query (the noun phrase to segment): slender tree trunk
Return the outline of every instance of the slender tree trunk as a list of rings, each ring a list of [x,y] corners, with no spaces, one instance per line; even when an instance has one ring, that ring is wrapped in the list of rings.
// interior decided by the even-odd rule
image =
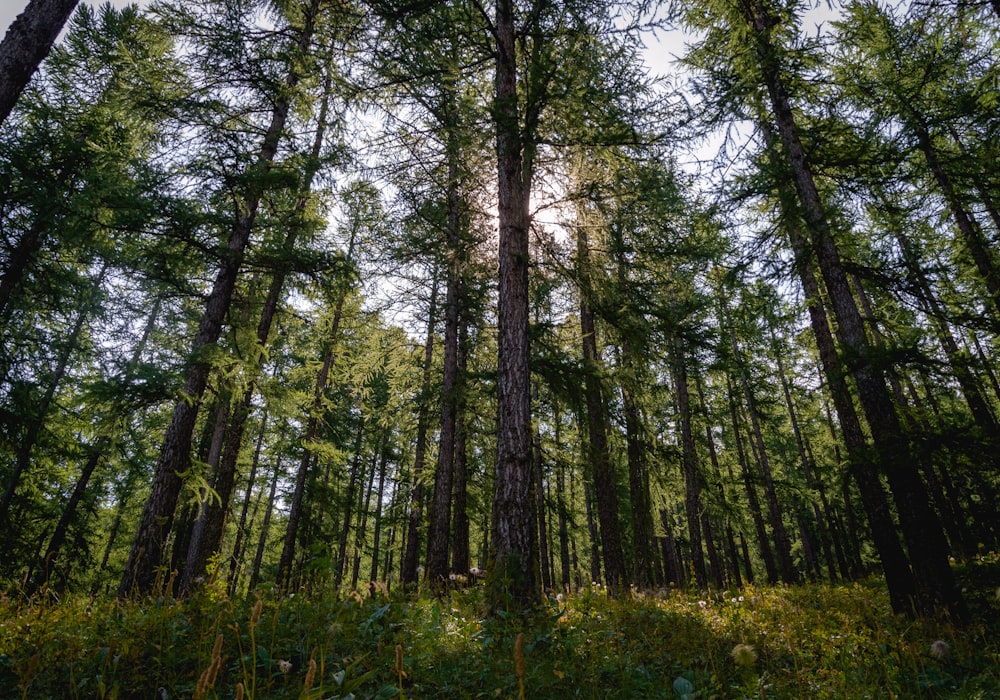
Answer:
[[[335,577],[335,588],[339,589],[342,582],[346,564],[348,543],[355,493],[363,462],[362,454],[365,422],[362,416],[355,437],[354,452],[349,475],[346,495],[344,499],[344,511],[338,546],[338,556]]]
[[[544,474],[540,431],[536,425],[533,437],[533,457],[535,500],[536,508],[537,532],[542,589],[547,592],[552,589],[553,584],[548,563],[549,557],[549,549],[547,523],[547,510],[544,486]]]
[[[608,418],[602,378],[602,368],[597,347],[595,319],[589,298],[592,294],[590,275],[589,245],[585,225],[577,230],[577,272],[580,285],[580,318],[584,372],[584,394],[586,403],[589,444],[589,459],[600,527],[606,585],[613,595],[619,594],[628,583],[618,517],[618,506],[616,478],[608,444]]]
[[[799,578],[791,558],[791,543],[784,524],[782,512],[775,488],[771,466],[763,436],[755,397],[744,372],[741,376],[753,438],[752,444],[756,446],[758,462],[763,479],[764,490],[781,579],[786,583],[796,583]]]
[[[720,502],[724,504],[729,503],[723,482],[721,478],[721,471],[715,441],[710,422],[706,422],[705,430],[710,462],[712,466],[712,476],[718,485]],[[731,564],[732,577],[737,587],[742,586],[739,564],[735,543],[731,526],[726,522],[724,529],[724,546],[726,550],[726,554]],[[701,379],[696,376],[695,383],[699,401],[705,414],[709,414]],[[716,579],[716,584],[720,589],[725,587],[725,576],[721,573]]]
[[[318,437],[321,423],[320,418],[323,408],[330,372],[337,355],[337,345],[344,306],[351,287],[346,281],[342,281],[335,307],[329,334],[329,344],[323,364],[317,373],[311,409],[308,416],[302,443],[302,454],[296,476],[278,570],[277,580],[280,587],[285,588],[290,584],[290,576],[294,556],[299,524],[302,514],[307,482],[313,458],[311,446]],[[356,242],[356,231],[351,229],[346,258],[348,262],[353,262]]]
[[[916,136],[919,149],[923,154],[934,178],[950,210],[972,260],[987,289],[990,299],[996,310],[994,329],[1000,322],[1000,269],[994,252],[990,247],[972,213],[964,207],[951,179],[944,169],[930,133],[922,117],[911,110],[908,126]]]
[[[458,356],[458,397],[455,437],[452,531],[452,569],[463,574],[468,573],[471,566],[470,543],[470,523],[468,515],[468,469],[465,385],[467,346],[468,338],[468,320],[464,316],[460,325]]]
[[[706,588],[708,581],[706,573],[703,545],[702,512],[701,492],[702,488],[702,479],[699,468],[694,438],[688,387],[688,379],[685,354],[676,338],[672,338],[669,343],[670,362],[681,438],[682,468],[685,484],[685,513],[687,521],[692,564],[696,583],[699,588]]]
[[[634,583],[641,588],[649,588],[654,582],[656,564],[652,507],[649,491],[648,469],[643,424],[636,398],[627,384],[623,383],[621,389],[626,435],[633,546],[635,560],[634,565]],[[627,367],[633,364],[627,358],[633,353],[627,342],[623,344],[621,353]]]
[[[424,479],[428,424],[430,420],[429,402],[431,391],[431,375],[438,280],[436,269],[433,278],[428,314],[422,373],[422,384],[418,417],[413,473],[413,485],[411,489],[406,538],[401,567],[400,579],[404,588],[418,582],[419,537],[423,519]]]
[[[285,90],[275,102],[270,121],[255,163],[249,170],[248,187],[244,198],[238,202],[236,215],[221,265],[207,300],[204,313],[189,355],[193,359],[164,440],[154,474],[153,482],[118,592],[121,598],[133,593],[146,594],[153,592],[163,545],[171,529],[177,502],[183,485],[183,473],[189,468],[191,442],[199,407],[211,370],[208,349],[215,345],[220,335],[265,188],[263,177],[272,166],[290,108],[290,95],[298,83],[300,77],[293,68],[285,80]],[[299,54],[306,55],[311,41],[321,0],[311,0],[297,44]]]
[[[385,445],[385,438],[383,437],[383,445],[380,454],[373,455],[373,462],[370,469],[367,487],[360,495],[355,536],[354,555],[351,585],[351,590],[356,590],[358,585],[361,561],[364,551],[364,545],[367,538],[367,525],[374,485],[374,479],[376,472],[384,468],[388,455]],[[380,468],[375,464],[376,460],[380,463]]]
[[[390,448],[387,444],[383,449],[383,454],[379,464],[378,475],[378,485],[375,494],[375,505],[371,567],[369,581],[373,582],[378,580],[378,562],[380,547],[384,493],[386,475],[388,462],[390,454]]]
[[[865,336],[863,326],[801,141],[787,91],[782,80],[777,51],[770,38],[771,19],[759,0],[740,0],[745,17],[754,33],[755,49],[770,100],[772,112],[804,218],[837,322],[837,335],[849,360],[861,404],[869,425],[881,465],[888,479],[918,586],[915,607],[918,612],[931,615],[946,614],[956,621],[966,618],[965,605],[948,562],[948,550],[939,519],[930,506],[926,491],[912,462],[909,445],[903,433],[881,370],[872,363],[872,349]],[[1000,308],[1000,288],[990,288],[996,302]]]
[[[591,582],[595,584],[599,584],[601,580],[601,556],[600,535],[597,525],[597,521],[594,515],[593,500],[594,502],[593,490],[589,482],[584,479],[584,495],[590,546],[590,564]]]
[[[249,591],[254,590],[259,579],[263,556],[270,528],[270,524],[275,505],[275,500],[277,485],[281,468],[280,458],[276,464],[271,480],[267,504],[262,524],[254,559],[251,568],[251,574],[249,582]]]
[[[271,328],[284,292],[284,284],[288,273],[285,268],[279,268],[274,274],[265,299],[256,331],[256,344],[251,353],[253,382],[243,391],[243,398],[235,408],[227,430],[224,449],[214,486],[219,499],[218,503],[206,502],[196,523],[181,581],[181,592],[189,591],[197,579],[204,576],[209,559],[220,550],[225,523],[237,474],[237,465],[243,441],[244,429],[252,408],[256,385],[256,377],[265,358]],[[332,71],[329,64],[334,56],[331,48],[325,75],[323,94],[317,120],[317,126],[307,167],[303,175],[303,184],[291,214],[292,220],[281,249],[291,252],[304,228],[304,215],[309,202],[315,177],[318,172],[326,133],[332,87]]]
[[[741,433],[741,421],[734,390],[728,374],[726,378],[729,404],[734,437],[734,441],[752,519],[754,524],[761,556],[764,563],[768,583],[773,584],[778,581],[778,573],[762,513],[748,459],[745,450]]]
[[[229,564],[228,587],[228,594],[232,597],[235,593],[243,552],[243,546],[246,535],[247,521],[250,505],[257,476],[257,472],[260,462],[260,456],[267,427],[268,415],[266,406],[262,415],[256,443],[247,482],[246,490],[237,527],[233,551]]]
[[[77,350],[82,332],[91,313],[95,298],[100,294],[100,289],[108,268],[106,263],[93,282],[92,289],[79,310],[71,330],[57,362],[45,392],[34,411],[34,415],[28,421],[28,425],[17,452],[14,465],[9,476],[3,493],[0,497],[0,528],[4,533],[1,539],[8,539],[12,537],[14,526],[10,521],[10,508],[21,477],[29,465],[32,453],[45,425],[47,414],[59,387]]]
[[[822,485],[814,477],[807,451],[804,437],[801,431],[791,392],[791,387],[785,370],[777,340],[773,327],[770,328],[772,344],[776,350],[774,356],[790,422],[795,440],[807,487],[811,489],[816,489],[821,498],[821,503],[826,503]],[[815,501],[810,501],[818,532],[819,540],[825,556],[830,579],[836,580],[836,572],[831,542],[828,536],[826,523],[823,511]],[[800,530],[804,538],[807,533],[805,528],[800,523]]]

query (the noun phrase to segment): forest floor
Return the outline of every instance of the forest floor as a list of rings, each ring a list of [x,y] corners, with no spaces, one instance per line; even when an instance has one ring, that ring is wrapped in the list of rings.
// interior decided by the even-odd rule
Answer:
[[[247,600],[231,599],[211,584],[193,598],[127,602],[76,595],[28,602],[11,593],[0,597],[0,698],[359,698],[663,698],[681,700],[720,698],[1000,698],[1000,555],[987,555],[955,568],[972,609],[972,621],[961,629],[944,622],[914,621],[892,615],[882,582],[814,583],[789,587],[753,587],[709,594],[683,591],[614,601],[597,587],[553,600],[529,618],[485,618],[481,589],[475,587],[440,598],[373,591],[342,596],[316,591],[281,597],[264,592]]]

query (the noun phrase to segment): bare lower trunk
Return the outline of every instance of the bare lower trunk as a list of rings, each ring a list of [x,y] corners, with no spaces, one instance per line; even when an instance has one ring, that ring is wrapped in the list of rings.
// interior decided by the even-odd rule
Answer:
[[[529,214],[529,195],[523,178],[521,130],[519,122],[514,4],[512,0],[498,0],[496,7],[496,35],[497,39],[495,116],[498,165],[499,263],[498,322],[498,411],[497,432],[498,452],[494,484],[490,552],[487,582],[489,606],[495,611],[533,605],[540,597],[534,569],[535,553],[532,548],[531,453],[530,390],[528,324]]]

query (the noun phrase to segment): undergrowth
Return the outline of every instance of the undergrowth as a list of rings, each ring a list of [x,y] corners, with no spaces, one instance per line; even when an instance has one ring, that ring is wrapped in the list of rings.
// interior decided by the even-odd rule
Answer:
[[[340,596],[316,591],[281,597],[265,591],[246,600],[231,600],[213,586],[182,602],[168,597],[143,602],[69,596],[62,600],[24,600],[12,593],[0,597],[0,698],[344,698],[661,698],[680,700],[719,698],[1000,698],[1000,557],[982,557],[958,571],[973,610],[971,623],[960,629],[944,622],[914,621],[892,615],[880,581],[744,589],[710,594],[680,591],[615,601],[597,587],[553,600],[527,617],[486,618],[480,588],[454,592],[445,598],[387,593],[383,590]]]

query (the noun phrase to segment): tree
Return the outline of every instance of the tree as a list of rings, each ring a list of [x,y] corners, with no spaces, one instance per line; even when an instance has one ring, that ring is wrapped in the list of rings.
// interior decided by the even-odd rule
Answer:
[[[46,58],[61,30],[80,0],[30,0],[24,11],[13,21],[0,45],[0,126],[6,120],[17,100],[42,61]]]
[[[265,178],[274,161],[290,109],[290,96],[300,81],[299,66],[293,66],[285,79],[284,92],[276,99],[256,159],[246,170],[246,191],[236,193],[235,214],[220,265],[204,308],[204,312],[191,347],[192,361],[163,442],[152,485],[119,589],[119,595],[123,597],[133,593],[146,594],[152,592],[156,584],[157,569],[162,563],[162,547],[170,531],[176,506],[191,459],[191,443],[200,404],[212,367],[210,354],[220,335],[261,201],[268,184]],[[320,0],[312,0],[295,24],[295,51],[302,57],[308,56],[320,9]]]

